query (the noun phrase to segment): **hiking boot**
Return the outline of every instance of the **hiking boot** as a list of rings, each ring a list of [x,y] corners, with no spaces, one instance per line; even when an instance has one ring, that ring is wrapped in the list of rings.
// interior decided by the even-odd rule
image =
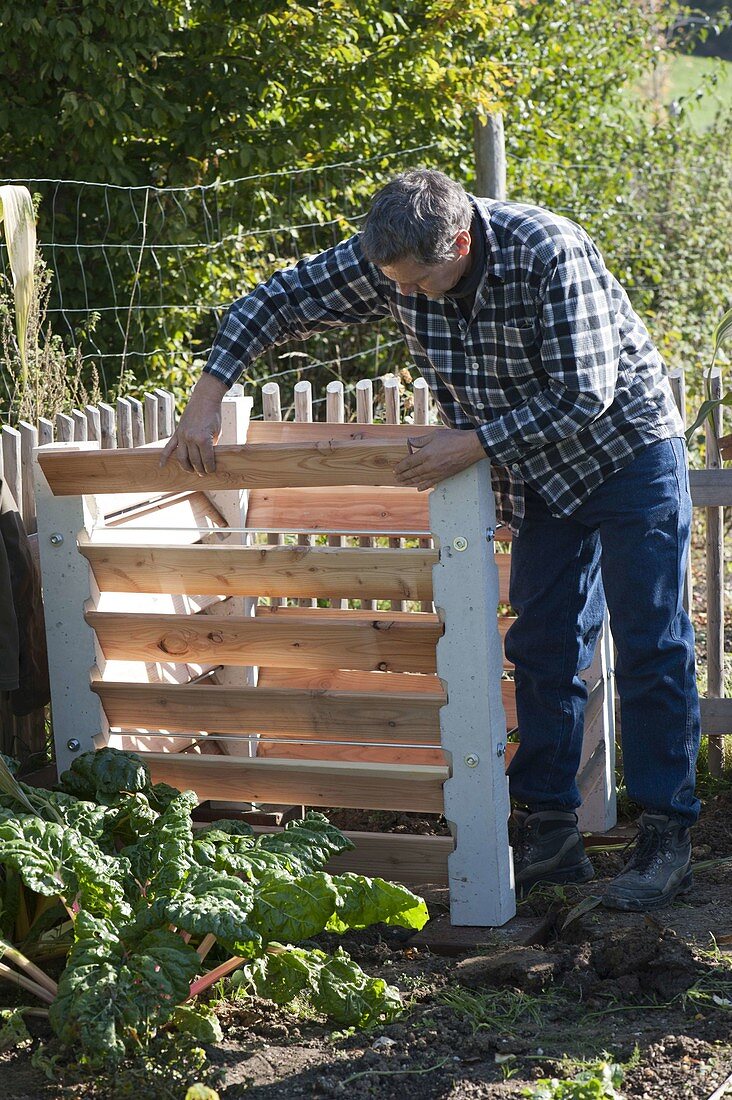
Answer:
[[[690,833],[687,827],[663,814],[646,812],[640,818],[636,845],[631,857],[623,870],[608,886],[602,898],[602,904],[609,908],[631,911],[645,911],[661,908],[671,903],[676,896],[690,889],[692,884]]]
[[[514,809],[510,822],[514,855],[514,874],[517,897],[522,898],[538,883],[558,884],[587,882],[594,877],[594,869],[585,852],[575,813],[551,810],[532,812],[528,810]]]

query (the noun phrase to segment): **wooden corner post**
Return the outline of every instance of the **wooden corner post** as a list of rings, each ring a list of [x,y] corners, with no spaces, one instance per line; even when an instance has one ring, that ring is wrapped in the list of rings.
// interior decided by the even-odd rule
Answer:
[[[94,496],[54,496],[37,459],[39,451],[63,448],[79,449],[84,446],[94,448],[95,444],[48,444],[35,450],[35,482],[39,547],[41,566],[56,760],[59,775],[68,768],[79,754],[99,747],[108,737],[109,725],[99,699],[89,688],[92,677],[103,672],[104,660],[94,632],[86,623],[83,613],[96,607],[98,592],[89,563],[78,551],[78,540],[90,536],[98,518]]]
[[[450,775],[444,785],[445,814],[456,842],[448,863],[452,924],[499,927],[516,914],[512,859],[508,839],[509,795],[505,771],[506,725],[501,693],[502,646],[498,628],[498,572],[494,556],[495,507],[487,458],[439,484],[430,495],[431,528],[439,549],[439,560],[433,569],[434,604],[446,629],[437,646],[437,671],[447,691],[447,704],[440,709],[441,742],[450,760]]]

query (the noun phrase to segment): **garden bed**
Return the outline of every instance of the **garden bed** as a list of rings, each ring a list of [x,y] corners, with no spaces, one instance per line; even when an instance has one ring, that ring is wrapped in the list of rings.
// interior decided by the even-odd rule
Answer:
[[[620,851],[594,853],[599,879],[582,888],[554,889],[527,901],[519,908],[537,943],[517,943],[500,930],[486,932],[484,943],[456,956],[445,957],[413,943],[409,930],[380,926],[340,937],[323,935],[315,943],[328,950],[341,943],[367,972],[400,987],[409,1006],[400,1020],[367,1032],[338,1031],[302,1007],[290,1013],[265,1001],[218,992],[213,1002],[223,1029],[223,1041],[207,1049],[208,1059],[223,1075],[217,1090],[222,1100],[315,1097],[433,1098],[520,1097],[541,1078],[571,1078],[597,1060],[625,1065],[621,1094],[639,1100],[679,1097],[707,1099],[732,1070],[732,862],[732,792],[724,791],[709,799],[694,835],[694,855],[698,868],[694,893],[686,900],[652,915],[610,913],[595,907],[567,922],[567,916],[581,899],[598,895],[601,878],[612,875],[623,860]],[[115,1093],[111,1080],[74,1081],[62,1074],[52,1083],[31,1063],[35,1043],[0,1056],[4,1100],[46,1100],[63,1097],[103,1098],[136,1094],[134,1079],[119,1074]],[[448,901],[445,890],[425,890],[432,917],[444,916]],[[34,1038],[49,1039],[45,1023],[28,1020]],[[184,1098],[185,1088],[168,1092],[162,1078],[158,1095]],[[583,1095],[603,1096],[597,1075],[595,1091]]]

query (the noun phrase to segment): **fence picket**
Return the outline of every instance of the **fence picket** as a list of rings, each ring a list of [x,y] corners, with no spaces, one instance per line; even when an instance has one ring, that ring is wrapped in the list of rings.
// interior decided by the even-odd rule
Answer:
[[[371,379],[359,379],[356,384],[356,412],[358,424],[373,424],[373,385]],[[361,608],[367,610],[375,610],[377,605],[374,599],[361,599]],[[363,547],[374,547],[374,539],[363,535],[359,540],[359,545]]]
[[[54,428],[52,420],[42,417],[38,417],[38,441],[39,445],[45,445],[54,442]]]
[[[296,383],[294,387],[295,421],[311,423],[313,421],[312,386],[308,380],[301,380]],[[317,607],[317,600],[310,598],[299,598],[296,602],[296,606],[309,607]],[[313,537],[306,534],[298,534],[297,540],[298,545],[303,546],[313,545]]]
[[[99,442],[101,437],[101,421],[99,408],[91,405],[87,405],[84,410],[87,422],[87,437],[89,441]]]
[[[100,402],[99,406],[100,424],[100,441],[102,449],[113,449],[117,447],[116,419],[115,412],[112,406],[104,402]]]
[[[85,413],[78,409],[72,410],[72,418],[74,426],[74,434],[73,438],[75,442],[86,442],[88,439],[88,432],[87,419]]]
[[[278,382],[267,382],[262,387],[262,397],[263,417],[265,421],[282,421],[280,388]],[[267,536],[268,545],[281,545],[283,541],[282,535],[277,533],[269,532]],[[282,597],[269,597],[269,606],[285,606],[287,601]]]
[[[385,411],[385,420],[387,424],[396,424],[400,423],[401,406],[398,379],[393,375],[385,375],[382,380]],[[402,611],[406,610],[406,602],[402,600],[391,600],[391,609]],[[389,538],[389,548],[399,548],[404,544],[400,538]]]
[[[133,447],[132,424],[132,417],[130,401],[124,398],[119,398],[117,402],[117,436],[118,446],[125,449]]]
[[[326,418],[329,423],[344,423],[345,419],[344,387],[342,381],[334,380],[328,383],[326,390]],[[328,546],[340,547],[344,546],[345,542],[342,536],[334,535],[328,535]],[[343,598],[330,600],[330,606],[346,610],[349,606],[349,601]]]
[[[156,394],[146,393],[144,397],[144,421],[146,442],[149,443],[157,441],[159,437],[158,428],[158,411],[160,402]]]
[[[55,419],[57,440],[60,442],[74,442],[74,421],[72,417],[62,413],[57,413]]]
[[[15,428],[5,425],[2,430],[3,478],[17,506],[19,513],[23,516],[22,471],[21,440],[20,432]]]
[[[129,397],[128,399],[131,409],[132,431],[132,446],[136,448],[145,444],[146,440],[145,433],[144,412],[142,403],[138,398]]]
[[[37,530],[35,495],[33,479],[33,458],[34,450],[38,443],[38,432],[35,426],[20,420],[18,427],[20,435],[21,467],[21,478],[22,514],[27,534],[34,534]]]
[[[424,378],[418,377],[413,384],[413,399],[414,421],[415,426],[429,424],[429,389]],[[422,611],[429,612],[433,610],[432,602],[422,601],[420,607]],[[431,544],[431,539],[419,539],[420,548],[429,548]]]

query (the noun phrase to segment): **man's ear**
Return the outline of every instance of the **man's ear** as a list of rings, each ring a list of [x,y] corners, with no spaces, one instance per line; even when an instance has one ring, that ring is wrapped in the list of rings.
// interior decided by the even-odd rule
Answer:
[[[456,250],[460,258],[467,256],[470,251],[472,240],[471,235],[469,230],[465,229],[466,230],[460,230],[456,236],[455,243]]]

